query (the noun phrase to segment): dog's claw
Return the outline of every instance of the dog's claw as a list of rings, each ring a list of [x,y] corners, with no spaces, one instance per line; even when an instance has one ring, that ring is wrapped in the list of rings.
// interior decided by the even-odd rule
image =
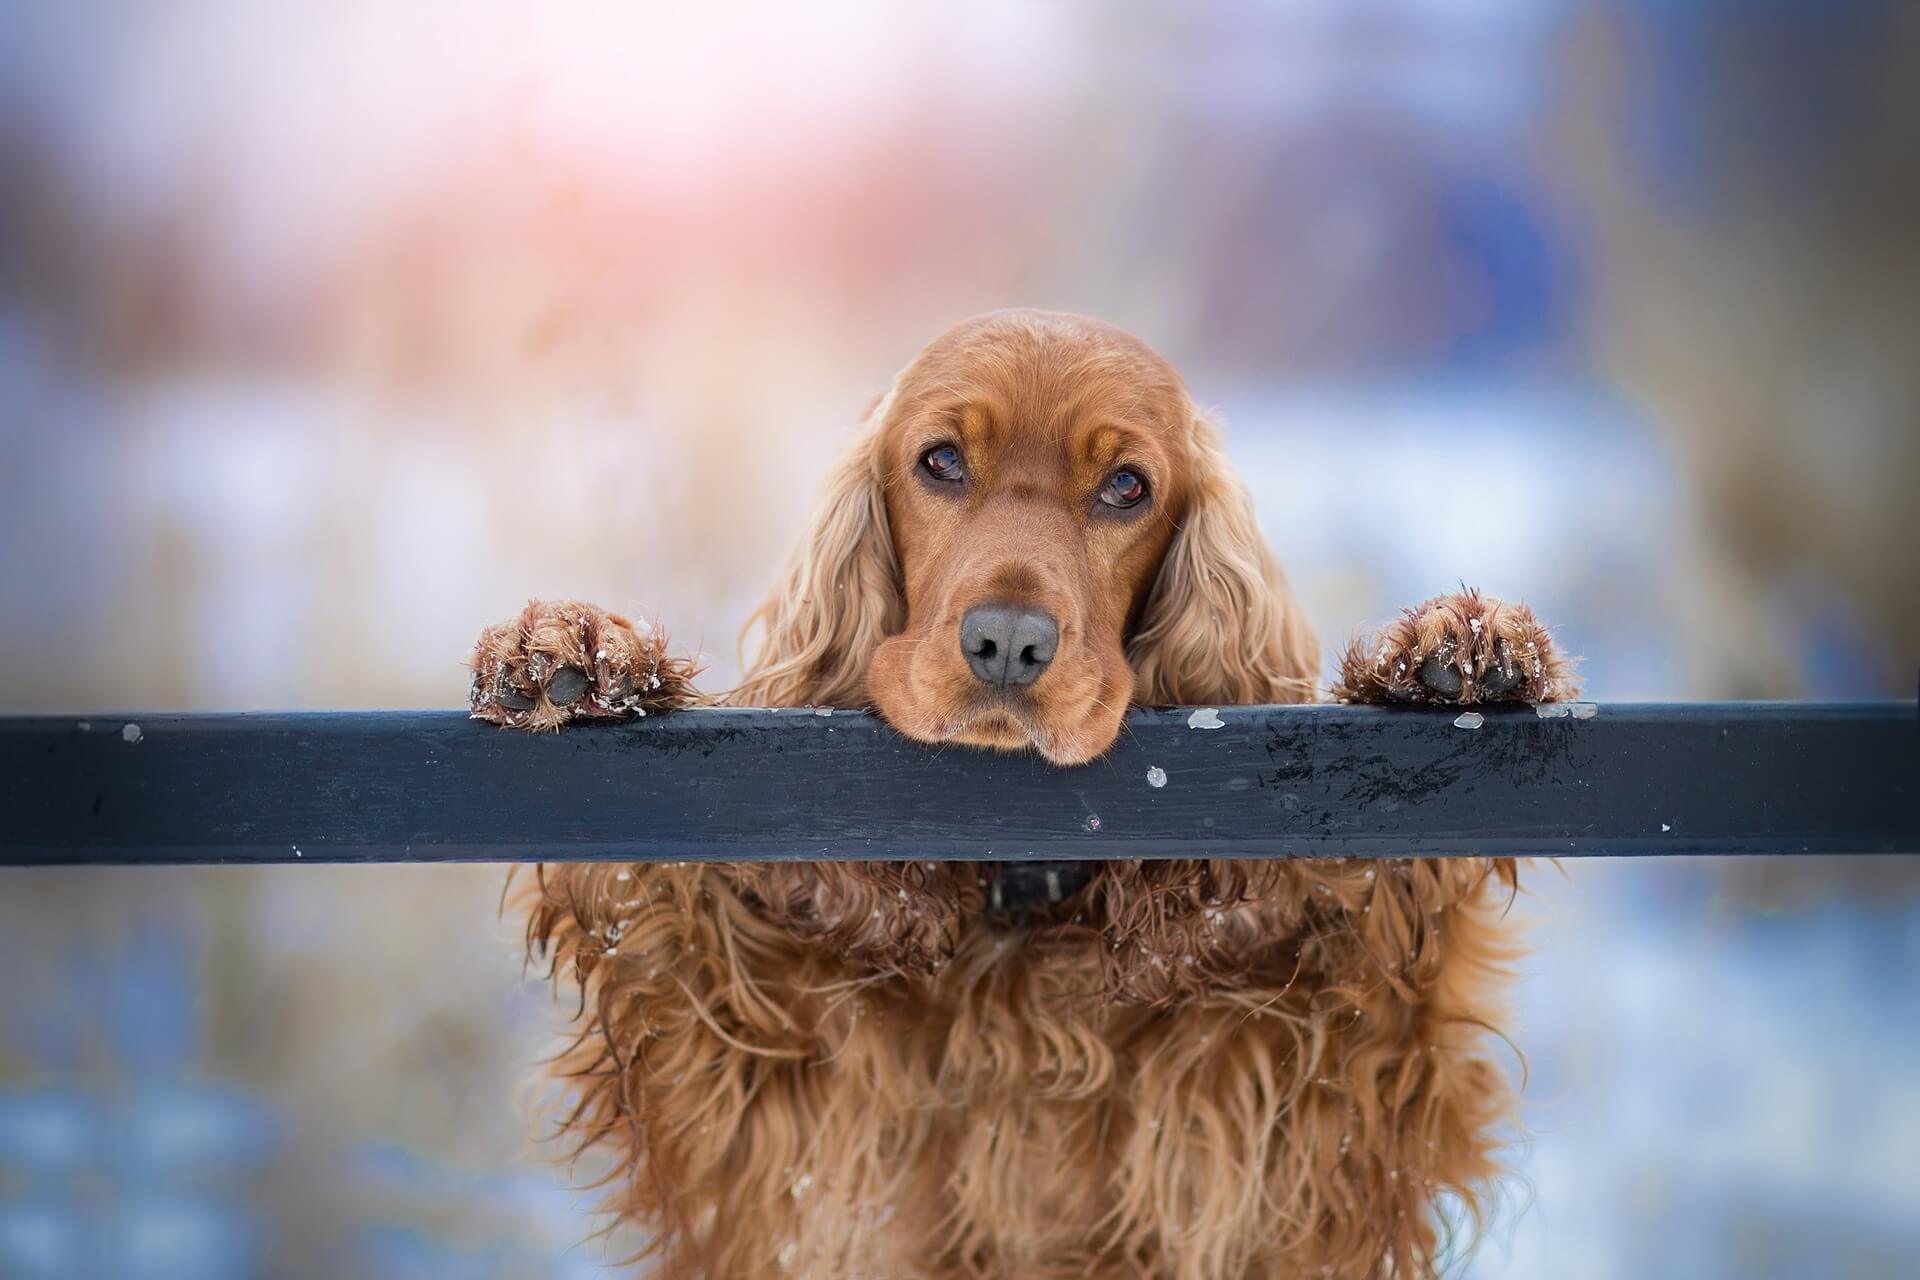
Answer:
[[[1523,674],[1512,660],[1510,647],[1504,638],[1497,638],[1493,647],[1493,660],[1481,673],[1479,683],[1482,690],[1488,695],[1499,696],[1510,693],[1523,682]]]
[[[1425,687],[1435,694],[1447,697],[1457,696],[1463,688],[1463,679],[1460,666],[1443,653],[1437,653],[1425,659],[1420,668],[1420,678]]]
[[[615,671],[610,665],[604,649],[596,655],[594,667],[594,685],[597,696],[609,701],[617,701],[626,697],[634,691],[634,680],[630,670]]]
[[[590,682],[586,672],[575,666],[563,666],[553,675],[546,688],[547,697],[555,706],[569,706],[584,694]]]
[[[529,711],[536,705],[536,700],[522,692],[503,677],[495,682],[493,690],[493,700],[500,706],[510,711]]]

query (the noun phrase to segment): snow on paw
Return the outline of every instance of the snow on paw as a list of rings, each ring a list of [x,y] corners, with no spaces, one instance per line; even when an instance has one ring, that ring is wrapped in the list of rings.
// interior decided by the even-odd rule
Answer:
[[[663,632],[593,606],[571,601],[533,601],[517,617],[484,630],[472,654],[469,699],[472,717],[515,728],[550,730],[580,719],[615,719],[679,709],[699,700],[691,682],[696,670],[691,659],[668,655]]]
[[[1556,702],[1578,696],[1571,661],[1560,652],[1546,629],[1524,603],[1507,603],[1468,589],[1428,599],[1374,633],[1357,637],[1342,658],[1338,700],[1354,703],[1432,703],[1470,705],[1503,702]]]

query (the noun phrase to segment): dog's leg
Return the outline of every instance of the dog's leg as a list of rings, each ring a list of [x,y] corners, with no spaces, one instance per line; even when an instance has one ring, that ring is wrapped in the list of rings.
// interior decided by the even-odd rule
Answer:
[[[940,1212],[941,1163],[934,1177],[913,1181],[909,1154],[931,1149],[937,1107],[924,1105],[919,1078],[902,1064],[915,1060],[911,997],[848,971],[833,951],[804,943],[760,916],[756,903],[736,892],[734,866],[692,863],[576,863],[544,867],[524,889],[530,952],[568,992],[576,1022],[569,1046],[554,1060],[553,1075],[567,1086],[556,1134],[574,1154],[595,1147],[612,1159],[605,1208],[644,1234],[657,1280],[757,1280],[774,1275],[944,1277],[951,1273],[921,1264]]]
[[[1436,1243],[1428,1202],[1434,1189],[1445,1189],[1477,1219],[1496,1191],[1499,1168],[1498,1125],[1513,1109],[1511,1086],[1487,1054],[1481,1032],[1501,1022],[1499,993],[1518,949],[1515,924],[1505,916],[1516,882],[1515,863],[1501,859],[1416,859],[1398,863],[1351,863],[1371,891],[1359,916],[1348,915],[1358,968],[1375,972],[1381,1006],[1355,1019],[1344,1046],[1349,1077],[1372,1083],[1347,1099],[1361,1123],[1345,1128],[1341,1142],[1368,1159],[1356,1179],[1367,1213],[1337,1218],[1327,1233],[1335,1275],[1433,1275]],[[1464,590],[1425,601],[1373,634],[1356,637],[1342,658],[1335,696],[1345,702],[1459,705],[1565,701],[1579,696],[1573,666],[1529,608]],[[1343,965],[1328,959],[1318,971],[1335,973]]]
[[[1354,703],[1431,703],[1465,705],[1505,702],[1551,702],[1571,699],[1579,694],[1571,660],[1562,654],[1545,628],[1525,604],[1504,602],[1469,589],[1428,599],[1374,633],[1357,635],[1342,658],[1340,683],[1333,689],[1337,700]]]
[[[691,681],[696,671],[692,659],[668,655],[663,632],[591,605],[570,601],[533,601],[517,616],[483,631],[471,656],[470,706],[474,717],[512,728],[550,730],[579,719],[615,719],[679,709],[701,700]]]

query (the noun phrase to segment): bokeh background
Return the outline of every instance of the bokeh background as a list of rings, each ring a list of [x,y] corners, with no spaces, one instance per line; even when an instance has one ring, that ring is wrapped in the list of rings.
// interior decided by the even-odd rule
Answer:
[[[1562,629],[1598,699],[1913,696],[1920,659],[1920,7],[1855,0],[1315,0],[1263,4],[673,5],[341,0],[0,1],[0,711],[460,705],[471,637],[531,596],[571,594],[657,618],[710,657],[713,689],[738,672],[735,639],[866,401],[934,332],[979,309],[1034,304],[1109,317],[1158,345],[1227,421],[1230,446],[1324,641],[1457,580],[1530,599]],[[0,1277],[600,1277],[618,1254],[536,1137],[534,1066],[560,1016],[497,917],[499,868],[316,868],[0,873]],[[1535,869],[1525,907],[1537,923],[1512,1029],[1530,1057],[1528,1124],[1506,1210],[1463,1275],[1485,1278],[1912,1276],[1920,1233],[1920,869],[1910,859],[1587,862]]]

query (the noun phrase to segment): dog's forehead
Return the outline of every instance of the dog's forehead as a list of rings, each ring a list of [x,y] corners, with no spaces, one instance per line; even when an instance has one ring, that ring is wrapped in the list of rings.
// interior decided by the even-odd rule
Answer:
[[[1140,339],[1110,324],[1081,317],[1025,312],[997,313],[958,325],[929,344],[914,363],[935,378],[963,377],[1003,392],[1032,395],[1101,383],[1128,384],[1148,394],[1183,393],[1182,381],[1169,363]]]
[[[1100,453],[1159,437],[1175,452],[1191,412],[1184,384],[1172,366],[1139,339],[1103,322],[1045,312],[996,313],[960,324],[931,343],[900,376],[895,406],[915,417],[915,409],[950,416],[1000,447],[1065,456]]]

